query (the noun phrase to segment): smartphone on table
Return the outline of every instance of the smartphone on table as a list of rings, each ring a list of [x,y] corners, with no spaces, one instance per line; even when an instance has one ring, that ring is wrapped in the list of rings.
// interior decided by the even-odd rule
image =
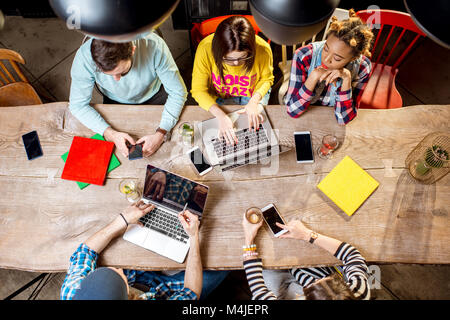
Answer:
[[[26,134],[22,135],[22,138],[27,155],[28,159],[28,160],[32,160],[42,156],[43,152],[41,146],[38,135],[36,131],[33,131]]]
[[[201,176],[207,173],[212,170],[212,167],[203,155],[203,154],[198,146],[193,147],[195,148],[190,149],[187,153],[195,169],[200,176]]]
[[[296,152],[297,163],[313,163],[314,161],[314,157],[312,143],[311,135],[310,131],[302,131],[300,132],[294,132],[294,136]]]
[[[263,217],[269,228],[275,237],[278,237],[287,232],[289,231],[284,229],[283,229],[277,226],[276,223],[277,222],[281,224],[286,224],[276,208],[274,204],[270,204],[265,207],[261,209]]]

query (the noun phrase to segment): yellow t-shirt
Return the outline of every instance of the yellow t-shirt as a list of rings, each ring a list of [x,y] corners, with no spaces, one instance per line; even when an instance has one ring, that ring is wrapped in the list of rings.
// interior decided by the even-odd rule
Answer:
[[[211,106],[215,104],[218,97],[224,98],[237,97],[247,97],[251,98],[255,92],[259,92],[263,98],[272,86],[274,80],[273,71],[273,59],[270,45],[264,40],[256,35],[255,58],[253,66],[250,72],[246,74],[245,65],[239,66],[231,66],[224,63],[224,80],[220,79],[220,73],[215,63],[212,51],[212,41],[214,34],[211,34],[203,39],[198,46],[195,57],[193,69],[191,94],[202,108],[208,111]]]

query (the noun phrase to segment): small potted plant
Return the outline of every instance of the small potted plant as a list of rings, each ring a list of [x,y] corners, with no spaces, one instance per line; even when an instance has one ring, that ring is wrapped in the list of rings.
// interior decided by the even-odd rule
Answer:
[[[441,168],[448,162],[450,158],[449,156],[449,152],[439,145],[434,145],[427,149],[424,155],[423,160],[418,161],[416,167],[416,173],[422,176],[426,175],[430,172],[432,168]]]

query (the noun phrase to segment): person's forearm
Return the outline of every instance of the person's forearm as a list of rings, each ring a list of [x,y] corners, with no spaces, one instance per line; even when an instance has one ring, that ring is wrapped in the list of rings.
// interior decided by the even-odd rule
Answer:
[[[343,242],[336,239],[320,234],[318,234],[318,238],[315,240],[313,244],[318,246],[324,249],[333,255],[334,255],[337,250],[341,244]],[[310,239],[308,238],[304,240],[308,241]]]
[[[214,104],[209,108],[209,112],[214,116],[217,118],[219,118],[221,116],[226,115],[224,111],[216,104]]]
[[[341,86],[341,91],[346,91],[351,89],[351,79],[347,78],[344,78]]]
[[[103,134],[104,138],[108,141],[112,141],[113,140],[113,136],[116,131],[116,129],[115,131],[112,127],[108,126],[110,127],[107,127]]]
[[[309,91],[314,92],[314,90],[318,82],[318,78],[314,77],[315,76],[310,75],[306,80],[304,84],[305,86]]]
[[[106,246],[115,238],[122,234],[126,229],[126,225],[122,218],[118,215],[112,222],[102,229],[93,235],[84,242],[90,249],[100,254]]]
[[[257,104],[261,101],[262,97],[260,93],[259,92],[255,92],[253,96],[251,97],[250,102],[253,102]]]
[[[203,278],[202,265],[199,244],[199,240],[198,235],[191,238],[190,241],[190,248],[189,253],[187,259],[184,284],[185,288],[188,288],[194,292],[197,296],[199,298],[201,294],[202,288],[202,280]]]

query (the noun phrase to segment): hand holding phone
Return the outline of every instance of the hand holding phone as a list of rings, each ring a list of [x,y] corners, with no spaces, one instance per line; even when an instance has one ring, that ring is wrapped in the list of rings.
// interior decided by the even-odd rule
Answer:
[[[288,232],[280,237],[281,238],[290,238],[307,241],[309,240],[311,232],[311,230],[306,227],[300,220],[294,220],[290,221],[285,225],[278,224],[283,229],[287,230]]]
[[[127,146],[129,151],[129,156],[128,154],[129,160],[134,160],[143,158],[143,143],[138,144],[134,145],[130,144],[127,140],[126,143]]]
[[[195,146],[195,147],[188,151],[187,154],[188,154],[191,161],[198,174],[201,176],[212,170],[212,167],[204,157],[198,146]]]
[[[276,223],[285,224],[284,220],[283,220],[278,211],[274,205],[275,204],[270,204],[265,207],[261,209],[263,216],[263,217],[269,228],[275,237],[279,237],[285,233],[289,231],[288,230],[280,228]]]

